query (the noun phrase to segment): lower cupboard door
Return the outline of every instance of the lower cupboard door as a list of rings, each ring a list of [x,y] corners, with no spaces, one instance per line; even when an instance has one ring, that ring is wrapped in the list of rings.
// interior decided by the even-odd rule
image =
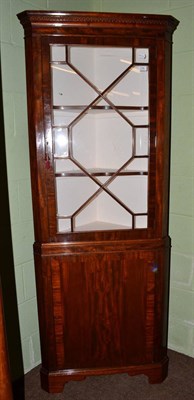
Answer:
[[[152,362],[153,356],[154,334],[154,316],[156,289],[156,281],[161,274],[156,273],[154,251],[132,251],[128,253],[85,254],[51,257],[52,298],[54,318],[54,334],[57,368],[62,369],[71,369],[117,367]]]

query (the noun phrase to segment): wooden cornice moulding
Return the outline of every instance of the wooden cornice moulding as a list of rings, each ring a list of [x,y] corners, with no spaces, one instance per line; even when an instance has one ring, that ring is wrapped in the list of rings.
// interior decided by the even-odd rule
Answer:
[[[157,30],[163,30],[172,33],[176,28],[179,22],[173,17],[168,15],[146,14],[131,14],[111,13],[81,12],[76,11],[72,12],[58,11],[38,11],[25,11],[19,14],[18,17],[25,30],[30,28],[44,28],[50,26],[57,28],[67,27],[73,25],[87,26],[93,27],[104,26],[114,28],[112,27],[118,28],[118,26],[125,26],[127,25],[132,28],[139,25],[139,27],[143,26],[144,32],[148,29],[153,28]]]

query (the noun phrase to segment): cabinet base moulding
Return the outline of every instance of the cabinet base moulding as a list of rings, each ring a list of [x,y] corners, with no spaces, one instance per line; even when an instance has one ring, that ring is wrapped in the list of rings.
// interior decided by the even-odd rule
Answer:
[[[126,366],[115,368],[98,368],[87,370],[89,369],[72,369],[55,371],[49,372],[45,369],[41,368],[40,372],[41,380],[41,385],[43,389],[50,393],[61,393],[64,389],[65,384],[71,381],[80,381],[85,379],[90,376],[108,375],[115,374],[121,374],[126,373],[130,376],[141,375],[146,375],[150,384],[158,384],[164,381],[168,374],[168,366],[169,360],[167,356],[162,359],[161,362],[142,365],[136,365]]]

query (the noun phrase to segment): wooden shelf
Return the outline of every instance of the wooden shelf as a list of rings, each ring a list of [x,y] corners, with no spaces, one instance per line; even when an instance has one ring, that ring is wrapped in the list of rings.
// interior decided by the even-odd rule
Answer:
[[[55,173],[55,177],[88,177],[88,175],[80,170],[72,170],[70,171],[64,171]],[[109,170],[95,169],[86,171],[92,176],[111,176],[115,174],[117,170],[113,170],[111,169]],[[146,171],[122,171],[118,173],[118,176],[130,176],[128,175],[135,176],[140,175],[140,176],[144,175],[148,175],[148,172]]]
[[[143,106],[145,105],[139,106],[125,106],[119,105],[118,107],[116,104],[114,108],[108,105],[104,105],[102,106],[95,106],[89,107],[90,108],[86,111],[95,111],[93,110],[100,111],[115,111],[115,109],[130,111],[146,111],[150,108],[147,106]],[[88,106],[87,104],[85,105],[67,105],[69,106],[63,105],[54,105],[53,108],[54,110],[69,111],[83,110],[87,108]]]

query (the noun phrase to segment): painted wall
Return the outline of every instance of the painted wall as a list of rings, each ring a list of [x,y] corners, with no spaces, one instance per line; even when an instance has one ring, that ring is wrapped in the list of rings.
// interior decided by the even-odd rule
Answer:
[[[176,350],[194,357],[194,253],[194,158],[193,105],[194,93],[193,67],[194,47],[194,0],[59,0],[0,0],[0,30],[5,130],[8,179],[15,272],[22,347],[25,373],[40,362],[39,337],[33,259],[32,250],[33,232],[28,148],[24,51],[23,44],[23,30],[16,17],[17,13],[26,9],[90,10],[99,11],[154,13],[170,14],[180,20],[180,25],[174,35],[173,78],[172,134],[171,198],[170,231],[172,239],[172,259],[170,305],[169,348]]]

